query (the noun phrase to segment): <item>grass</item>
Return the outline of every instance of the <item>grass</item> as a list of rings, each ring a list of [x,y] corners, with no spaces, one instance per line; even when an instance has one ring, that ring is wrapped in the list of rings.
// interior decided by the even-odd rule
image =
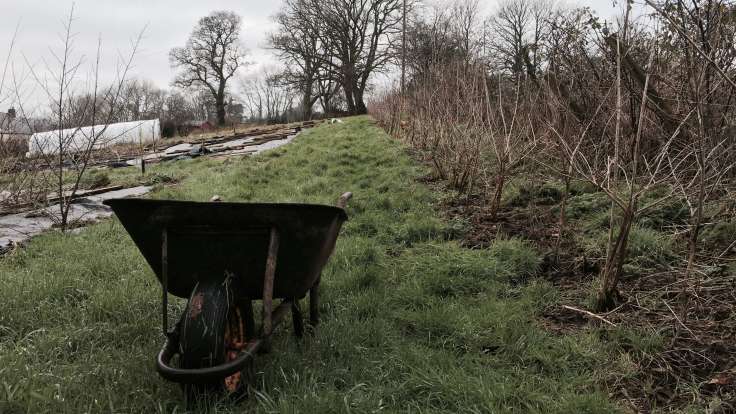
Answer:
[[[464,250],[454,239],[466,224],[444,222],[434,207],[443,195],[415,181],[428,172],[410,159],[401,145],[387,137],[365,116],[309,130],[292,144],[242,161],[202,159],[172,163],[153,173],[179,180],[176,185],[158,186],[152,197],[207,201],[214,193],[229,201],[264,201],[332,203],[343,190],[356,193],[347,210],[351,220],[345,225],[334,254],[323,274],[323,321],[315,335],[298,342],[283,328],[275,339],[274,352],[257,358],[258,394],[238,405],[223,400],[207,408],[210,412],[383,412],[603,413],[620,411],[596,385],[608,358],[616,354],[595,330],[562,336],[550,334],[537,323],[543,308],[558,299],[554,287],[534,277],[540,261],[539,253],[521,239],[498,240],[487,250]],[[153,357],[162,343],[159,324],[159,284],[118,221],[110,220],[75,234],[48,233],[31,241],[27,247],[0,261],[0,413],[184,412],[180,388],[159,378],[153,368]]]
[[[624,267],[625,273],[642,275],[658,268],[665,268],[672,265],[676,260],[672,237],[662,232],[638,225],[633,225],[630,231],[627,250],[627,256]],[[605,258],[605,251],[608,240],[608,230],[596,230],[581,237],[583,246],[588,257],[597,258]]]

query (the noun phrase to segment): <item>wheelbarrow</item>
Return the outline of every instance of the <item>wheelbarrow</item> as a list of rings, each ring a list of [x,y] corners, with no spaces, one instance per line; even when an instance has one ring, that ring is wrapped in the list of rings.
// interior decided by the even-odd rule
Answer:
[[[201,202],[137,199],[113,199],[105,202],[115,213],[160,281],[162,288],[162,326],[166,341],[156,360],[157,369],[162,378],[182,384],[188,401],[204,393],[221,392],[237,395],[244,394],[252,377],[253,359],[257,353],[270,350],[270,340],[274,330],[290,310],[295,336],[302,337],[304,329],[300,300],[309,294],[309,322],[315,327],[319,320],[319,288],[321,272],[333,251],[342,224],[347,218],[345,207],[352,194],[346,193],[339,198],[336,207],[323,205]],[[169,329],[168,294],[188,299],[185,310],[173,328]],[[262,299],[261,325],[256,329],[253,301]],[[280,301],[274,308],[274,300]]]

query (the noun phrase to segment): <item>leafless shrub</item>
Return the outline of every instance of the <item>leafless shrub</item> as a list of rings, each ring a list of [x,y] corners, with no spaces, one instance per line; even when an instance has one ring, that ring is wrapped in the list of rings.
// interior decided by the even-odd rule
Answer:
[[[494,108],[487,81],[485,84],[487,117],[487,130],[490,135],[490,145],[495,161],[492,165],[494,194],[489,207],[489,215],[492,220],[496,220],[505,185],[516,169],[530,154],[537,145],[536,128],[533,106],[538,102],[533,96],[522,97],[522,93],[538,96],[533,89],[528,89],[520,76],[516,76],[514,81],[505,83],[501,77],[496,87],[497,91],[497,104]],[[513,93],[513,98],[504,96],[504,88]],[[506,88],[507,84],[512,88]]]
[[[519,78],[514,81],[489,78],[482,65],[470,65],[463,61],[429,68],[422,80],[405,97],[395,94],[386,94],[382,100],[372,106],[375,115],[391,133],[402,137],[425,154],[432,165],[436,176],[447,181],[452,188],[462,192],[471,192],[480,181],[483,188],[494,188],[490,206],[490,213],[494,220],[499,208],[504,186],[515,170],[528,155],[536,143],[532,121],[521,95],[527,93],[525,82]]]
[[[600,32],[600,46],[613,62],[608,66],[576,64],[569,72],[580,71],[581,66],[590,66],[594,71],[594,91],[607,90],[606,97],[598,95],[595,114],[586,111],[576,103],[587,98],[580,91],[577,96],[560,87],[558,76],[548,78],[552,99],[563,101],[568,113],[585,126],[571,143],[569,132],[554,131],[566,155],[560,164],[568,166],[567,173],[591,182],[607,195],[612,202],[605,263],[601,271],[601,286],[597,303],[598,310],[612,309],[618,298],[617,286],[627,254],[628,235],[632,225],[640,217],[667,199],[679,197],[686,202],[690,215],[686,279],[691,274],[696,256],[698,235],[707,203],[722,196],[734,165],[732,140],[727,133],[733,118],[727,103],[733,94],[732,82],[721,68],[715,65],[716,60],[730,68],[733,57],[720,39],[725,33],[713,27],[722,22],[717,15],[726,9],[715,7],[709,11],[684,10],[680,2],[674,9],[681,12],[680,17],[709,16],[710,21],[677,26],[673,17],[666,15],[667,11],[655,8],[669,24],[660,32],[646,32],[629,25],[629,8],[617,33]],[[701,33],[703,48],[698,47],[687,33]],[[703,65],[695,58],[709,49],[709,54],[702,57],[713,65]],[[562,60],[557,67],[560,73],[567,62]],[[700,31],[707,26],[710,35]],[[651,193],[660,195],[652,201]],[[641,204],[643,199],[651,200],[646,204]],[[648,62],[642,65],[642,57]]]
[[[379,122],[384,129],[391,135],[402,139],[406,123],[402,119],[403,114],[406,113],[405,102],[403,95],[396,89],[387,89],[378,94],[374,100],[370,101],[369,106],[369,111]]]
[[[43,92],[48,100],[54,125],[55,144],[47,148],[42,148],[40,156],[18,169],[22,178],[20,188],[27,193],[32,193],[36,182],[44,183],[39,187],[48,190],[53,188],[58,199],[58,213],[51,215],[63,232],[68,227],[72,201],[79,189],[82,178],[89,167],[93,151],[104,142],[108,126],[115,121],[123,109],[122,98],[127,78],[143,32],[134,40],[130,54],[118,64],[117,78],[113,85],[106,87],[100,84],[101,40],[91,70],[91,78],[82,83],[80,74],[84,62],[82,58],[74,55],[74,43],[72,25],[74,18],[73,6],[64,26],[61,49],[53,63],[40,69],[29,64],[27,70],[36,86]],[[18,105],[18,116],[25,121],[28,129],[35,132],[35,128],[30,119],[38,112],[38,108],[29,108],[22,102],[23,75],[13,72],[13,89]],[[78,84],[89,85],[89,89],[79,89]],[[93,125],[92,129],[82,129],[88,125]],[[32,174],[36,171],[43,172],[38,175]]]
[[[688,246],[687,266],[683,278],[691,278],[697,258],[700,232],[705,222],[718,219],[722,209],[714,208],[719,204],[723,205],[729,186],[733,187],[736,141],[733,134],[734,115],[731,102],[736,91],[733,69],[736,57],[732,44],[736,29],[732,21],[733,5],[723,1],[711,1],[703,3],[695,2],[691,4],[673,3],[658,4],[646,2],[667,23],[665,47],[671,51],[668,61],[673,63],[668,69],[680,79],[684,87],[672,91],[676,105],[691,108],[692,115],[686,124],[687,139],[679,141],[680,155],[669,162],[678,170],[673,184],[688,207],[689,219],[687,234]],[[718,253],[715,258],[720,259],[722,255]]]
[[[448,181],[450,186],[461,191],[465,191],[472,187],[478,177],[483,143],[490,138],[485,121],[486,96],[484,87],[486,80],[484,72],[477,67],[471,67],[462,62],[457,62],[446,66],[439,66],[431,69],[419,87],[415,88],[406,100],[406,108],[409,121],[405,134],[410,143],[426,153],[438,177]]]
[[[732,20],[733,6],[721,1],[697,2],[646,2],[655,12],[650,21],[633,23],[629,6],[617,26],[602,23],[587,9],[556,10],[545,2],[517,0],[503,2],[484,24],[484,36],[472,51],[461,29],[473,21],[461,13],[436,13],[411,25],[408,35],[410,80],[405,95],[387,92],[371,108],[388,131],[421,150],[433,165],[436,175],[463,192],[477,187],[492,190],[487,211],[491,219],[496,217],[505,183],[516,166],[529,158],[563,181],[564,190],[560,207],[558,245],[565,233],[565,209],[572,179],[588,181],[611,199],[608,242],[601,272],[602,285],[598,300],[599,309],[611,308],[618,298],[617,285],[628,254],[628,235],[634,223],[666,201],[681,198],[690,209],[687,274],[696,260],[698,234],[704,223],[704,214],[722,214],[722,210],[708,207],[733,193],[735,149],[733,136],[734,62],[736,55],[730,46],[736,27]],[[494,53],[497,61],[482,55],[483,51]]]

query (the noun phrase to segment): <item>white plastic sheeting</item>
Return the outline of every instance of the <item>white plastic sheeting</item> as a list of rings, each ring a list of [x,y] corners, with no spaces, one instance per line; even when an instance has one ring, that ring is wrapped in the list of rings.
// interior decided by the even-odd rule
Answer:
[[[30,139],[27,157],[58,154],[60,146],[68,154],[84,151],[92,145],[96,149],[125,143],[144,144],[161,140],[159,119],[137,121],[77,128],[44,132],[33,134]]]
[[[3,252],[17,243],[21,243],[32,237],[52,228],[58,221],[59,206],[56,204],[40,210],[35,210],[32,215],[26,212],[0,217],[0,257]],[[110,208],[102,204],[103,201],[110,199],[132,197],[139,197],[151,191],[153,187],[145,186],[140,186],[88,196],[74,201],[70,208],[68,219],[70,223],[81,221],[96,221],[103,218],[112,216],[113,212]]]

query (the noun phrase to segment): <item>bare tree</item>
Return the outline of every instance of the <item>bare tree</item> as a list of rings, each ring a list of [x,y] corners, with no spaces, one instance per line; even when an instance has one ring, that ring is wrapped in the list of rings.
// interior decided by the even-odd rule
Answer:
[[[166,96],[164,104],[163,115],[163,119],[172,121],[176,124],[180,124],[198,118],[194,100],[189,98],[179,91],[173,91]]]
[[[613,84],[609,86],[615,94],[613,101],[602,115],[607,118],[596,140],[588,142],[585,134],[580,134],[580,140],[571,145],[564,139],[560,141],[567,151],[571,168],[582,179],[588,181],[608,196],[611,203],[605,261],[600,274],[601,282],[595,307],[600,311],[611,310],[619,300],[618,284],[623,272],[623,267],[628,254],[628,245],[632,227],[640,216],[674,195],[674,188],[670,185],[677,170],[670,167],[669,161],[674,150],[673,143],[682,136],[683,126],[694,112],[690,110],[672,132],[651,143],[647,151],[643,151],[644,132],[652,129],[654,111],[648,108],[657,46],[650,46],[648,62],[642,69],[644,78],[639,103],[635,106],[633,99],[628,99],[630,110],[626,110],[624,66],[631,49],[624,46],[628,43],[626,36],[631,33],[629,29],[629,7],[615,37],[615,62]],[[663,185],[668,191],[645,204],[642,200]]]
[[[166,96],[165,91],[155,86],[151,81],[138,79],[130,79],[126,84],[122,92],[122,97],[121,97],[123,108],[119,115],[119,122],[157,118],[161,117]]]
[[[339,82],[329,76],[322,76],[317,83],[318,93],[320,105],[324,114],[336,114],[343,108],[341,104],[343,102],[340,98],[341,87]]]
[[[550,27],[549,23],[553,8],[549,0],[504,0],[500,4],[498,9],[486,24],[490,29],[487,34],[491,39],[484,39],[493,55],[497,66],[513,73],[525,73],[534,77],[539,69],[542,45],[548,34]]]
[[[398,39],[401,32],[403,0],[350,0],[335,2],[328,2],[321,0],[304,0],[298,3],[300,7],[300,23],[317,35],[325,53],[319,54],[318,58],[332,77],[340,83],[343,90],[348,111],[359,114],[366,113],[367,109],[364,99],[366,89],[372,75],[383,70],[391,63],[395,62],[397,55],[393,45]]]
[[[278,28],[276,33],[271,34],[269,41],[272,48],[277,51],[279,57],[286,67],[278,77],[278,81],[283,85],[294,88],[301,93],[301,107],[303,119],[310,119],[312,115],[312,109],[317,101],[322,97],[320,82],[329,82],[331,78],[330,74],[325,69],[325,63],[329,59],[314,25],[302,24],[308,17],[305,12],[305,5],[303,0],[286,0],[281,11],[275,18]]]
[[[0,159],[4,159],[12,154],[13,141],[19,122],[16,111],[12,105],[14,104],[14,95],[9,87],[7,87],[8,70],[10,66],[17,37],[19,26],[17,26],[9,44],[9,48],[5,63],[0,74],[0,107],[8,106],[7,113],[3,113],[0,109]]]
[[[263,75],[254,76],[244,79],[241,84],[245,105],[248,112],[252,120],[271,122],[285,122],[287,114],[293,107],[295,99],[294,93],[289,88],[282,85],[275,76],[266,71]]]
[[[54,136],[54,144],[49,147],[38,147],[41,151],[40,157],[46,165],[52,166],[54,184],[59,202],[58,209],[58,216],[52,216],[57,222],[62,231],[68,229],[73,200],[80,186],[81,180],[87,170],[94,151],[112,139],[107,132],[109,126],[116,118],[122,109],[121,96],[144,30],[133,40],[131,53],[118,64],[117,77],[112,85],[107,87],[100,85],[101,41],[98,41],[97,53],[91,69],[91,78],[82,83],[79,74],[84,64],[83,58],[74,56],[74,36],[72,26],[74,19],[74,7],[72,7],[64,26],[64,33],[60,52],[54,54],[56,65],[45,65],[46,75],[29,64],[28,69],[34,81],[49,101],[55,125]],[[14,88],[19,104],[19,114],[28,124],[29,129],[34,128],[28,120],[31,111],[21,103],[20,94],[21,85],[14,73]],[[79,91],[78,87],[79,83],[89,85],[89,90]],[[86,124],[92,125],[92,128],[81,128]]]
[[[467,54],[467,49],[462,47],[463,42],[456,29],[458,25],[454,22],[452,10],[436,5],[430,11],[428,16],[411,20],[407,32],[407,64],[411,76],[417,79],[427,79],[431,70],[435,66],[444,66],[458,61],[469,62],[473,60],[473,56]]]
[[[226,121],[225,102],[227,83],[236,73],[238,69],[245,65],[245,53],[240,44],[239,40],[241,25],[241,18],[233,12],[223,11],[218,11],[200,19],[190,36],[185,47],[172,49],[170,53],[170,61],[174,67],[182,69],[174,82],[176,86],[188,88],[193,86],[206,88],[211,94],[215,102],[218,124],[224,125]]]
[[[0,73],[0,105],[4,106],[10,97],[10,93],[6,92],[5,83],[7,73],[15,42],[15,35],[10,43],[9,49],[5,64],[2,73]],[[0,119],[0,134],[10,130],[10,124],[14,117],[5,115],[11,115],[9,110],[7,114],[1,114],[3,115]],[[0,135],[0,145],[2,142],[3,135]]]
[[[527,40],[527,31],[531,18],[531,13],[530,2],[523,0],[505,0],[500,6],[495,15],[491,17],[490,25],[493,30],[493,41],[491,41],[491,48],[500,60],[499,64],[514,73],[521,73],[524,69],[524,50]]]
[[[456,0],[451,9],[450,14],[450,20],[452,23],[452,29],[457,39],[461,54],[465,56],[466,61],[468,64],[471,57],[478,55],[480,45],[482,40],[479,34],[480,15],[479,0]]]

